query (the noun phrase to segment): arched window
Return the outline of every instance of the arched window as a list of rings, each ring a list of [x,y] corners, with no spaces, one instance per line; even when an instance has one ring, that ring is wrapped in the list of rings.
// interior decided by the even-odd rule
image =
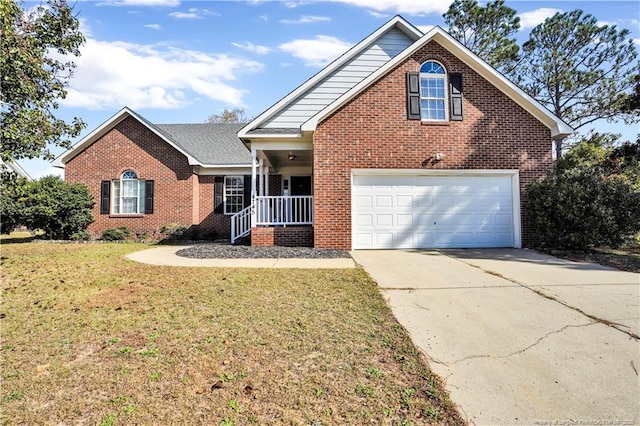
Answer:
[[[139,180],[137,174],[132,170],[127,170],[122,173],[120,180],[113,180],[113,214],[142,214],[145,210],[145,180]]]
[[[426,61],[420,68],[419,77],[420,75],[420,108],[422,121],[448,121],[447,89],[448,83],[446,70],[440,63],[433,61]]]

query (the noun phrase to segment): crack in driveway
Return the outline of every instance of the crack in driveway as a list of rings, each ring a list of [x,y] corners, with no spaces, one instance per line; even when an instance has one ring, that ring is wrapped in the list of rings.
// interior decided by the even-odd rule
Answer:
[[[585,324],[571,325],[566,325],[556,330],[551,331],[542,336],[535,342],[524,348],[508,354],[499,356],[485,355],[474,355],[463,358],[452,362],[446,365],[452,365],[472,359],[485,358],[499,359],[503,359],[508,358],[512,356],[521,354],[532,348],[536,346],[546,339],[550,336],[556,334],[564,332],[567,328],[580,328],[589,326],[599,323],[593,320]]]
[[[497,272],[485,269],[478,265],[471,263],[459,258],[448,255],[443,253],[443,255],[480,270],[486,273],[516,284],[533,292],[538,295],[547,299],[558,303],[583,315],[595,322],[600,323],[626,334],[636,340],[640,340],[640,336],[627,329],[629,328],[622,324],[595,316],[586,312],[579,308],[571,305],[561,300],[554,296],[549,295],[540,290],[531,287],[523,283]]]

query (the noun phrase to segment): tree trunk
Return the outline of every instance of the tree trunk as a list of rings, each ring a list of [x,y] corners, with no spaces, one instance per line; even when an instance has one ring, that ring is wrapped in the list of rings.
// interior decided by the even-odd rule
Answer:
[[[563,139],[559,139],[554,141],[555,147],[556,159],[558,159],[562,157],[562,153]]]

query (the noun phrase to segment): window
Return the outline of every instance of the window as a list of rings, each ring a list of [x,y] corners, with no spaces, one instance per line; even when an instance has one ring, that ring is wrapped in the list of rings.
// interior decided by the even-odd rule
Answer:
[[[244,208],[244,176],[226,176],[224,181],[225,187],[224,214],[234,214],[240,211]]]
[[[127,170],[122,175],[120,180],[115,180],[112,182],[113,188],[113,204],[112,214],[142,214],[145,210],[145,180],[139,180],[135,172],[131,170]]]
[[[434,61],[427,61],[420,67],[420,108],[422,120],[429,121],[448,121],[447,92],[447,75],[443,66]]]

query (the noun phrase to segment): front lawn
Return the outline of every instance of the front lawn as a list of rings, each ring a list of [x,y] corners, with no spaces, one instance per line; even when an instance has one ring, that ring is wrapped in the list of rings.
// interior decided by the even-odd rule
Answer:
[[[227,425],[264,424],[464,424],[437,377],[433,375],[411,343],[404,329],[396,322],[372,280],[361,270],[266,270],[156,267],[125,260],[123,255],[147,247],[139,244],[90,244],[12,243],[2,240],[2,304],[0,310],[2,424],[190,424]]]

